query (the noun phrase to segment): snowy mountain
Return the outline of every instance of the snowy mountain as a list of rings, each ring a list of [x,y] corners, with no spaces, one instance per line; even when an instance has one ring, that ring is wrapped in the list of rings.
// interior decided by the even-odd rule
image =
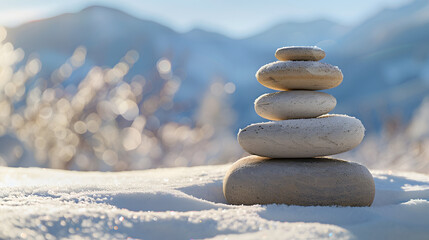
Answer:
[[[66,61],[77,47],[81,45],[87,47],[87,60],[84,66],[76,70],[70,77],[70,81],[78,82],[92,65],[114,66],[131,48],[139,52],[140,58],[125,78],[130,78],[136,74],[141,74],[156,87],[156,82],[153,71],[158,60],[164,57],[171,61],[172,69],[181,80],[181,87],[174,101],[184,101],[187,110],[184,115],[192,118],[197,111],[198,103],[209,90],[212,83],[219,79],[224,83],[233,82],[237,90],[228,98],[239,117],[233,128],[242,127],[249,123],[262,120],[253,111],[253,100],[261,94],[272,91],[261,86],[255,79],[254,75],[260,66],[275,60],[274,55],[275,48],[287,45],[318,45],[327,51],[327,57],[324,61],[340,67],[345,77],[342,85],[326,92],[333,93],[339,102],[334,112],[351,114],[361,117],[368,129],[378,129],[385,118],[399,113],[403,119],[409,119],[414,110],[429,91],[429,48],[427,44],[429,37],[429,5],[427,1],[415,1],[401,8],[385,10],[352,29],[325,20],[321,20],[304,23],[284,23],[273,27],[260,34],[244,39],[232,39],[219,34],[198,29],[185,33],[179,33],[159,24],[150,21],[138,19],[120,11],[104,7],[90,7],[75,14],[65,14],[52,18],[29,23],[8,30],[8,40],[28,53],[36,52],[43,65],[40,77],[49,78],[52,71]]]
[[[291,45],[316,45],[326,50],[335,44],[337,40],[346,34],[351,28],[349,27],[339,25],[331,21],[325,20],[317,20],[306,22],[289,22],[278,24],[254,36],[250,37],[245,40],[262,48],[273,49],[279,48],[279,46]]]
[[[13,43],[15,47],[20,47],[27,53],[36,53],[43,65],[42,71],[39,77],[49,78],[53,70],[57,68],[67,60],[78,46],[83,46],[88,49],[87,54],[87,65],[110,66],[114,66],[129,50],[133,49],[137,50],[143,55],[149,57],[142,57],[135,65],[137,71],[142,72],[150,70],[155,65],[157,60],[168,50],[177,33],[168,28],[153,22],[140,20],[117,10],[101,7],[89,7],[76,14],[65,14],[52,18],[29,23],[23,25],[13,29],[8,29],[7,40]],[[82,68],[83,72],[89,68]]]
[[[338,98],[347,102],[339,108],[343,111],[351,112],[346,109],[358,109],[365,120],[376,117],[384,119],[393,114],[400,114],[407,120],[412,114],[415,108],[429,92],[428,82],[429,78],[428,70],[429,66],[429,48],[427,43],[429,39],[429,1],[419,0],[397,9],[386,9],[350,31],[338,41],[338,45],[328,57],[339,64],[345,76],[343,83],[340,88],[331,91]]]

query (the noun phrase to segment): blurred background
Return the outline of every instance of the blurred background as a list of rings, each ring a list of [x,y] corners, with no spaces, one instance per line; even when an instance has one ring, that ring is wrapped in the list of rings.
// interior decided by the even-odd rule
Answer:
[[[365,139],[358,148],[339,157],[359,162],[372,169],[408,170],[428,173],[429,169],[429,66],[429,0],[365,0],[356,5],[349,2],[337,0],[319,1],[290,1],[268,0],[263,3],[238,0],[136,1],[92,1],[74,0],[63,2],[48,0],[32,1],[28,0],[0,1],[0,59],[0,165],[16,167],[41,167],[80,170],[120,171],[164,167],[189,166],[232,162],[245,155],[236,140],[237,130],[251,123],[265,121],[253,111],[253,102],[259,95],[272,91],[259,84],[254,76],[259,67],[275,60],[274,53],[278,47],[293,45],[316,45],[324,49],[327,55],[323,61],[340,67],[344,75],[343,83],[339,87],[326,91],[336,97],[338,103],[333,113],[343,113],[358,117],[367,128]]]

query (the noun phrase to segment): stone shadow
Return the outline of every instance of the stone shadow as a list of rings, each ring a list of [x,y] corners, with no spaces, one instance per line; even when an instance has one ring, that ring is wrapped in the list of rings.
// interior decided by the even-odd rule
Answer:
[[[205,200],[210,202],[217,203],[227,204],[227,202],[224,196],[223,191],[223,181],[221,178],[220,180],[216,180],[212,182],[202,184],[198,185],[194,185],[177,189],[178,190],[183,192],[196,198]]]

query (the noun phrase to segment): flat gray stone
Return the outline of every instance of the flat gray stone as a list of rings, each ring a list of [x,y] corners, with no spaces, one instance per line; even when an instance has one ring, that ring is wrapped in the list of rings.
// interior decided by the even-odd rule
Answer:
[[[242,204],[246,205],[261,204],[282,204],[308,206],[370,206],[374,200],[375,192],[375,187],[373,178],[368,169],[359,164],[336,159],[326,158],[282,159],[273,159],[256,156],[250,156],[241,159],[234,163],[228,171],[224,179],[223,186],[224,195],[227,201],[231,204]]]
[[[265,94],[256,99],[254,104],[256,113],[262,117],[271,120],[281,120],[305,118],[314,118],[328,113],[336,107],[336,98],[331,95],[326,93],[313,91],[296,90],[294,91],[287,91]]]
[[[263,66],[257,71],[256,76],[257,80],[264,86],[271,89],[283,91],[288,90],[320,90],[333,88],[337,86],[342,82],[343,78],[342,72],[338,67],[325,63],[309,61],[278,61],[276,62],[270,63]]]
[[[328,114],[317,118],[285,120],[252,124],[239,131],[238,136],[238,141],[244,150],[251,154],[274,158],[303,158],[325,156],[332,155],[348,151],[359,145],[364,136],[365,129],[361,122],[356,118],[345,115]]]
[[[315,46],[293,46],[289,47],[285,47],[277,49],[275,56],[278,60],[283,61],[317,61],[322,60],[325,56],[325,52],[321,49]]]

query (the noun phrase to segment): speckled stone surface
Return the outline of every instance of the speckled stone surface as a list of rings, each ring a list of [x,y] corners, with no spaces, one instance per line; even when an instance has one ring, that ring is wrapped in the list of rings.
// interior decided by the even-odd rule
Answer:
[[[275,56],[278,60],[283,61],[289,61],[287,60],[296,61],[317,61],[322,60],[325,56],[325,52],[321,49],[317,47],[313,46],[293,46],[289,47],[285,47],[277,49]]]
[[[238,136],[238,140],[243,149],[251,154],[268,157],[277,158],[305,158],[332,155],[348,151],[359,145],[363,138],[365,130],[360,120],[346,115],[333,115],[324,115],[317,118],[305,119],[298,119],[269,122],[252,124],[239,131]]]
[[[343,78],[342,72],[338,67],[328,64],[319,62],[307,61],[279,61],[270,63],[263,66],[257,71],[256,76],[257,80],[264,86],[276,90],[320,90],[333,88],[337,86],[342,82]]]
[[[226,200],[232,204],[242,204],[246,205],[261,204],[270,204],[274,203],[281,204],[309,206],[315,206],[319,205],[324,206],[336,205],[341,206],[370,206],[374,200],[375,192],[375,187],[373,178],[368,169],[359,164],[336,159],[324,158],[282,159],[273,159],[256,156],[251,156],[240,159],[231,166],[226,175],[223,182],[223,189]]]
[[[328,113],[335,108],[337,102],[333,96],[329,94],[321,92],[297,90],[298,91],[287,91],[265,94],[255,100],[255,110],[258,115],[269,120],[281,120],[305,118],[314,118]]]

